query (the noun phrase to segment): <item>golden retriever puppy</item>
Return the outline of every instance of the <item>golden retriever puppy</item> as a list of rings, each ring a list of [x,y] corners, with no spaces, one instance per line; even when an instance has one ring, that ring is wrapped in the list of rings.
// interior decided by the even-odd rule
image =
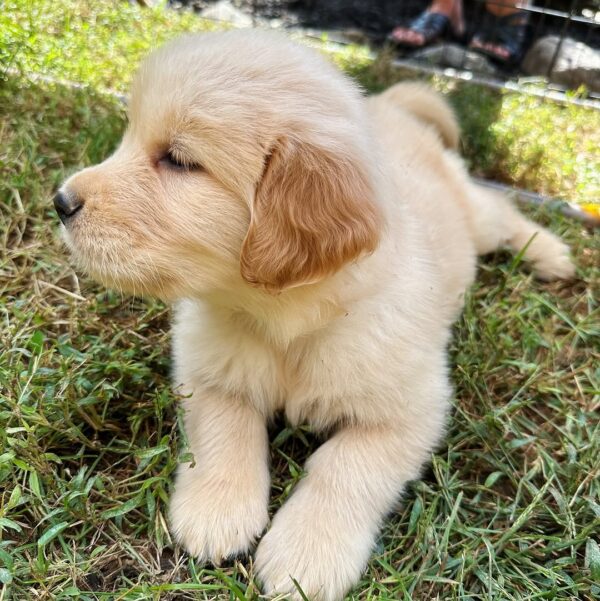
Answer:
[[[520,215],[507,200],[472,184],[456,151],[459,130],[443,99],[418,84],[401,84],[366,100],[357,87],[317,53],[274,34],[250,30],[184,37],[155,52],[142,64],[132,88],[128,130],[112,157],[69,178],[55,198],[65,241],[80,267],[106,285],[175,302],[174,344],[174,384],[184,393],[185,425],[195,463],[180,466],[170,508],[171,529],[179,542],[194,556],[211,562],[249,551],[268,526],[269,474],[267,423],[279,411],[293,424],[305,423],[331,435],[306,463],[306,475],[277,514],[256,548],[255,568],[266,594],[285,593],[300,599],[293,578],[311,600],[337,601],[357,582],[367,562],[383,519],[393,508],[407,482],[416,478],[443,436],[452,391],[446,354],[451,325],[462,307],[464,292],[475,276],[477,255],[504,246],[523,253],[541,279],[569,277],[574,272],[564,243]]]

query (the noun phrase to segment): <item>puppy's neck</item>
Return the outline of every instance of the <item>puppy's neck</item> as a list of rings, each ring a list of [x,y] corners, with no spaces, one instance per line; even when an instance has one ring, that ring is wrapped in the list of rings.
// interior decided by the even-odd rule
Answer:
[[[274,294],[246,286],[242,289],[217,292],[203,297],[202,302],[210,307],[213,313],[222,319],[235,323],[236,327],[242,328],[252,335],[260,337],[268,343],[284,350],[297,338],[309,335],[325,326],[344,312],[339,295],[334,292],[334,278],[330,278],[328,282],[298,287],[278,294]]]
[[[287,289],[277,294],[250,286],[240,278],[230,282],[224,287],[220,286],[209,293],[193,294],[187,297],[195,298],[218,319],[222,319],[280,349],[285,350],[298,339],[317,333],[339,318],[344,317],[353,306],[381,291],[380,275],[390,270],[390,278],[396,271],[393,261],[389,262],[389,257],[400,257],[399,243],[384,233],[379,248],[375,252],[345,266],[335,274],[318,282]]]

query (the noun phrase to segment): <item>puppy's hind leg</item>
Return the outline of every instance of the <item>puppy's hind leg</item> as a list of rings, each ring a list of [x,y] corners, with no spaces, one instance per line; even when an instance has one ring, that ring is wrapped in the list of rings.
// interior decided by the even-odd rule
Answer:
[[[569,279],[575,276],[575,268],[569,256],[569,247],[554,234],[523,216],[505,195],[478,185],[471,185],[468,199],[473,227],[473,234],[478,254],[482,255],[500,248],[507,248],[516,253],[523,252],[523,259],[530,263],[536,276],[542,280]]]

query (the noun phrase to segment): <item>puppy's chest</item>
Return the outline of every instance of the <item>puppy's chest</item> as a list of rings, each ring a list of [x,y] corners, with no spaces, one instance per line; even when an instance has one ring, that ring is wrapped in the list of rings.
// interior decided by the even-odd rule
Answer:
[[[309,423],[317,428],[327,428],[342,420],[371,420],[375,416],[379,419],[404,395],[399,392],[399,382],[412,380],[414,369],[408,366],[414,353],[399,357],[396,337],[389,334],[386,324],[374,325],[367,332],[345,318],[336,328],[322,329],[312,335],[300,337],[284,349],[271,344],[231,321],[209,319],[197,306],[180,306],[174,332],[175,386],[183,384],[185,390],[201,395],[203,388],[222,391],[224,402],[229,398],[245,399],[266,417],[283,410],[291,423]],[[380,340],[384,332],[386,339]],[[394,342],[394,353],[390,346]]]
[[[350,394],[350,388],[357,388],[357,378],[345,368],[344,353],[341,348],[336,357],[325,349],[308,341],[301,341],[282,351],[252,340],[237,337],[236,341],[224,339],[193,340],[194,351],[190,348],[176,353],[177,365],[176,376],[186,389],[196,390],[200,394],[204,386],[223,391],[224,403],[228,397],[244,398],[266,417],[283,410],[291,424],[310,423],[317,427],[327,427],[343,418],[350,407],[352,398],[357,396],[355,391]]]
[[[231,359],[231,365],[227,377],[237,390],[238,394],[245,396],[260,411],[269,415],[282,410],[291,424],[308,423],[326,426],[329,422],[338,420],[343,412],[342,399],[347,398],[345,383],[347,382],[338,362],[320,352],[314,345],[304,341],[294,345],[285,351],[267,349],[261,352],[256,349],[238,349]],[[327,424],[322,423],[327,413]]]

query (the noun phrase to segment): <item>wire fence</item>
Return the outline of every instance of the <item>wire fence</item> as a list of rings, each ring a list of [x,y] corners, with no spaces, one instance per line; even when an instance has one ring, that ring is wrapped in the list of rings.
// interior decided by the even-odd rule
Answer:
[[[411,48],[394,45],[394,65],[417,72],[435,73],[492,87],[509,89],[546,97],[554,100],[585,105],[600,109],[600,0],[534,0],[530,3],[516,5],[513,0],[452,0],[461,3],[466,28],[460,39],[445,34],[423,48]],[[307,35],[321,37],[325,34],[331,43],[344,44],[360,42],[371,47],[375,56],[383,47],[390,47],[389,34],[398,26],[410,28],[415,18],[428,8],[430,0],[269,0],[171,0],[172,5],[195,9],[207,18],[240,26],[262,26],[296,30],[300,29]],[[484,22],[489,39],[502,39],[502,31],[494,32],[494,19],[486,19],[494,5],[514,4],[526,25],[520,60],[510,66],[472,48],[472,41],[480,32]],[[565,94],[578,88],[585,90],[577,94]]]

